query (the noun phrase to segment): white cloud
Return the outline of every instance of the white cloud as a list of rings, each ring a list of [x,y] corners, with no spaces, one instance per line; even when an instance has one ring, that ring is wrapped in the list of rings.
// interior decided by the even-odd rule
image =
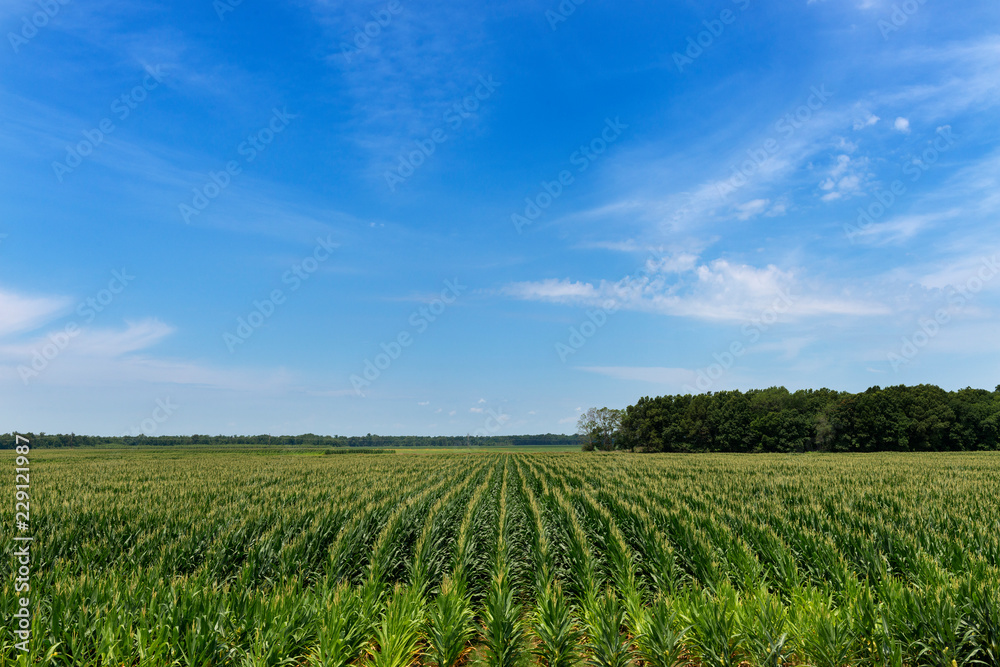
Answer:
[[[844,177],[838,182],[837,187],[842,191],[854,191],[858,189],[862,178],[857,174],[851,174]]]
[[[852,241],[875,245],[884,245],[903,242],[940,222],[957,218],[961,212],[958,208],[942,212],[914,215],[899,216],[852,232]]]
[[[880,119],[879,117],[873,114],[869,113],[867,117],[863,119],[855,120],[853,127],[854,130],[858,130],[875,125]]]
[[[429,405],[429,401],[419,401],[417,404],[421,406],[425,406]]]
[[[561,217],[554,223],[574,226],[576,234],[583,225],[593,225],[603,231],[610,225],[627,229],[628,238],[656,238],[704,229],[731,221],[736,215],[735,201],[772,198],[795,191],[815,164],[821,164],[826,152],[850,156],[859,148],[840,135],[847,127],[870,128],[882,122],[873,109],[919,109],[922,124],[940,123],[963,111],[988,109],[1000,103],[1000,91],[995,75],[1000,58],[1000,38],[993,37],[969,44],[908,49],[877,65],[893,69],[901,63],[920,63],[928,74],[926,80],[912,85],[895,85],[878,89],[861,99],[836,97],[789,138],[779,137],[779,150],[757,166],[744,184],[734,188],[730,175],[747,157],[746,152],[774,137],[773,124],[764,117],[754,133],[744,133],[745,139],[734,146],[729,136],[709,135],[695,147],[679,152],[670,143],[624,146],[608,164],[609,177],[620,186],[608,201],[597,201],[591,208]],[[833,188],[815,193],[818,199],[834,191],[825,201],[841,200],[860,194],[874,176],[866,160],[850,166],[859,178],[846,180],[841,191],[835,187],[848,172],[833,178]]]
[[[991,250],[983,248],[980,252],[971,253],[967,256],[948,260],[919,279],[920,284],[929,289],[944,289],[952,287],[961,287],[968,290],[970,284],[985,290],[991,290],[1000,289],[1000,278],[997,274],[1000,263],[1000,251],[995,247]]]
[[[819,184],[819,188],[825,193],[819,197],[824,202],[834,201],[859,192],[862,184],[867,175],[867,169],[869,162],[867,158],[852,158],[849,154],[841,154],[837,155],[835,164],[830,168],[826,177]]]
[[[803,348],[812,343],[816,339],[809,337],[802,336],[800,337],[787,337],[777,341],[761,343],[754,346],[755,351],[776,351],[781,353],[781,359],[790,360],[797,358]]]
[[[910,133],[910,124],[908,119],[903,117],[897,117],[894,123],[894,129],[901,132],[906,133]]]
[[[645,269],[650,272],[667,273],[680,273],[693,270],[697,264],[698,256],[692,253],[680,252],[682,253],[671,254],[655,259],[646,260]]]
[[[587,372],[596,373],[620,380],[639,381],[679,386],[694,383],[697,379],[697,373],[693,370],[681,368],[655,367],[590,366],[576,368]]]
[[[836,179],[840,177],[849,167],[851,162],[850,156],[845,154],[837,155],[837,159],[836,163],[830,172],[831,178]]]
[[[1000,60],[1000,37],[991,35],[978,41],[949,42],[943,45],[914,47],[892,53],[893,59],[913,72],[915,67],[930,72],[943,72],[938,81],[914,84],[881,92],[877,101],[879,105],[897,108],[918,109],[923,119],[944,120],[970,109],[983,110],[1000,103],[1000,88],[997,84],[996,73]]]
[[[587,283],[573,282],[556,279],[549,279],[538,282],[528,282],[514,283],[505,288],[504,292],[510,296],[527,300],[546,300],[560,302],[570,302],[585,299],[592,299],[597,298],[597,292],[592,284]]]
[[[0,357],[29,359],[38,350],[52,342],[52,337],[63,339],[67,342],[59,346],[61,355],[90,357],[106,359],[145,349],[152,346],[173,332],[173,328],[155,319],[151,318],[136,322],[126,322],[126,329],[94,328],[80,328],[74,336],[67,336],[61,328],[22,342],[0,346]]]
[[[314,205],[297,186],[291,186],[244,171],[225,190],[219,201],[225,200],[225,206],[212,206],[190,218],[190,225],[218,228],[233,232],[262,235],[313,242],[317,235],[327,235],[334,227],[349,228],[362,223],[361,219],[329,208],[324,204]],[[202,152],[171,144],[130,139],[115,133],[106,138],[87,160],[99,164],[107,170],[96,183],[119,191],[165,213],[163,217],[173,224],[185,222],[178,212],[177,193],[205,183],[206,175],[200,170],[206,158]],[[23,108],[16,121],[0,127],[0,143],[11,153],[33,159],[60,153],[66,144],[78,140],[78,131],[70,129],[87,126],[94,119],[70,114],[37,101],[5,95],[0,102],[14,103]],[[10,109],[0,106],[0,116]]]
[[[582,243],[577,247],[584,248],[592,248],[631,253],[638,252],[644,249],[634,239],[627,239],[623,241],[597,241]]]
[[[787,309],[790,316],[835,314],[846,315],[872,315],[886,313],[886,308],[880,304],[839,296],[829,288],[812,288],[812,294],[802,294],[807,286],[790,271],[784,271],[773,265],[762,268],[717,259],[710,262],[698,264],[683,272],[672,274],[652,272],[634,277],[628,276],[616,282],[603,280],[596,284],[554,280],[513,283],[502,290],[509,296],[524,300],[601,306],[612,300],[621,308],[712,321],[746,321],[773,307],[776,301],[785,299],[793,302]]]
[[[837,138],[835,145],[837,149],[848,154],[856,152],[858,148],[858,144],[856,142],[852,142],[841,136]]]
[[[355,37],[372,19],[371,8],[355,3],[331,3],[326,1],[310,3],[315,17],[328,34],[326,63],[338,70],[339,87],[355,113],[345,134],[371,155],[372,161],[367,174],[384,186],[382,171],[395,165],[401,150],[412,149],[412,138],[429,136],[433,128],[445,127],[443,117],[452,104],[470,94],[479,83],[478,77],[493,72],[494,50],[486,34],[485,15],[469,7],[454,5],[447,11],[411,11],[406,8],[391,17],[391,21],[365,43],[355,43]],[[470,126],[478,120],[474,116],[489,114],[492,105],[485,103],[463,123]],[[502,92],[503,78],[497,81]]]
[[[105,357],[115,357],[151,347],[176,330],[174,328],[154,318],[150,318],[137,322],[126,322],[126,328],[121,331],[109,329],[85,329],[72,344],[73,351],[86,356]]]
[[[174,332],[174,328],[154,318],[148,318],[137,322],[127,322],[125,328],[82,328],[39,368],[33,364],[43,347],[52,343],[50,336],[64,331],[60,328],[29,340],[0,346],[0,371],[19,377],[28,369],[27,380],[29,384],[56,385],[78,387],[127,387],[135,384],[190,385],[221,389],[274,392],[292,388],[292,377],[282,369],[264,371],[218,368],[180,359],[157,358],[149,355],[149,350]]]
[[[736,206],[737,213],[736,217],[740,220],[745,220],[758,215],[764,212],[771,201],[768,199],[755,199]]]
[[[71,300],[63,297],[32,297],[16,294],[10,291],[0,290],[0,336],[22,331],[32,330],[57,316],[71,305]]]
[[[776,202],[764,215],[768,217],[773,217],[782,216],[786,214],[788,205],[786,201],[782,199]]]

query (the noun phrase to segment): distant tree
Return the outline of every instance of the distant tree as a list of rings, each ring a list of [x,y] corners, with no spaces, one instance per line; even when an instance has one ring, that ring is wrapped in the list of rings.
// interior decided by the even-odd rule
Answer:
[[[619,435],[621,428],[623,410],[604,408],[590,408],[579,417],[577,425],[579,435],[582,436],[582,449],[587,452],[596,449],[603,451],[610,451],[621,447]]]
[[[748,427],[752,420],[751,405],[747,396],[738,390],[717,392],[714,396],[714,401],[709,405],[708,416],[715,450],[725,452],[745,452],[751,449],[751,439]]]
[[[655,399],[647,397],[641,397],[635,405],[627,407],[622,418],[620,440],[624,449],[653,452],[660,452],[665,451],[666,445],[664,440],[670,421],[669,409],[671,404],[672,397],[662,397]]]
[[[933,385],[899,386],[882,388],[877,385],[857,394],[826,389],[789,391],[783,387],[710,393],[643,397],[625,409],[614,448],[645,452],[772,452],[837,451],[846,452],[901,451],[1000,450],[1000,385],[993,392],[968,388],[951,393]],[[589,436],[593,429],[580,430],[588,447],[601,448],[601,439]]]
[[[652,397],[644,396],[624,410],[594,407],[579,417],[579,435],[548,434],[499,436],[381,436],[370,433],[358,436],[322,435],[313,434],[237,436],[197,434],[189,436],[94,436],[74,434],[21,433],[35,447],[78,447],[206,445],[210,446],[257,445],[356,448],[456,447],[463,446],[503,447],[514,446],[581,446],[589,450],[628,450],[642,452],[774,452],[829,451],[835,452],[1000,450],[1000,384],[993,391],[966,388],[951,393],[933,385],[874,387],[860,393],[840,392],[828,389],[788,391],[785,387]],[[0,450],[15,446],[14,434],[0,435]]]

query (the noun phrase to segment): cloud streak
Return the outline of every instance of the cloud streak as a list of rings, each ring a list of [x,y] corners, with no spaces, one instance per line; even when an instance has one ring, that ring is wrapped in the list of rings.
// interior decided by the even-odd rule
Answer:
[[[597,283],[552,279],[511,283],[502,289],[502,293],[515,299],[574,305],[598,306],[613,300],[619,308],[708,321],[731,322],[747,321],[772,305],[777,299],[789,296],[795,303],[789,310],[790,317],[826,316],[830,315],[863,316],[885,315],[890,312],[886,306],[874,301],[851,298],[828,291],[806,292],[807,284],[790,271],[784,271],[773,265],[762,268],[717,259],[706,263],[674,262],[659,266],[652,274],[635,277],[629,276],[617,281],[603,280]]]

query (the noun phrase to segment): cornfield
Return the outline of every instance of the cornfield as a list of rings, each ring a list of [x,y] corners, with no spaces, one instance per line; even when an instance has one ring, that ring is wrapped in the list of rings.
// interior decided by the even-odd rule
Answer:
[[[750,665],[997,667],[1000,654],[1000,458],[994,454],[756,455],[649,455],[557,453],[449,453],[436,455],[326,456],[303,453],[36,450],[32,462],[32,631],[28,653],[19,652],[9,621],[17,605],[11,540],[4,540],[0,664],[195,666],[489,665],[723,667]],[[4,526],[13,525],[13,503],[4,508]]]

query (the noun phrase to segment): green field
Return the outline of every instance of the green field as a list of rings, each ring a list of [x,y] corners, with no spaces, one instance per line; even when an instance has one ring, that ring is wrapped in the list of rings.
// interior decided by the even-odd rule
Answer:
[[[0,662],[75,665],[576,665],[777,665],[997,666],[1000,652],[1000,454],[741,455],[646,455],[531,452],[408,452],[377,456],[324,456],[317,452],[113,450],[36,450],[31,452],[31,639],[27,655],[16,649],[11,619],[17,607],[12,539],[4,539]],[[4,526],[14,526],[13,502],[4,504]]]

